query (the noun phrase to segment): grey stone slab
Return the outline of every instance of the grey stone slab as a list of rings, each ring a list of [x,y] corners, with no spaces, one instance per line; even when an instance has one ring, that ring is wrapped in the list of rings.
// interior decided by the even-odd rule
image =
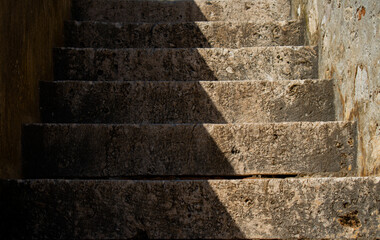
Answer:
[[[70,21],[65,24],[65,44],[67,47],[122,48],[146,48],[150,47],[163,48],[186,48],[219,47],[235,48],[259,46],[289,46],[293,45],[298,46],[304,44],[304,22],[288,21],[265,23],[259,24],[255,22],[197,22],[175,23],[118,23],[96,22],[86,22]]]
[[[115,82],[96,82],[76,81],[42,82],[40,87],[41,91],[41,114],[43,122],[73,123],[208,123],[241,123],[264,122],[315,121],[333,121],[335,117],[333,104],[334,96],[333,92],[334,80],[294,80],[292,81],[223,81],[179,82],[171,81],[161,82],[157,81]]]
[[[105,125],[77,124],[35,124],[25,126],[23,147],[24,157],[24,176],[28,178],[73,178],[147,176],[225,176],[258,175],[320,174],[333,173],[339,174],[356,173],[356,129],[354,124],[350,122],[298,122],[295,123],[255,124],[149,125]]]
[[[137,48],[119,49],[65,48],[55,49],[55,79],[60,80],[85,80],[96,81],[125,80],[146,80],[150,81],[169,80],[185,81],[190,80],[246,80],[250,79],[261,80],[296,79],[318,78],[318,68],[317,47],[296,46],[278,46],[276,47],[258,47],[234,49],[226,48],[161,48],[141,49]]]
[[[213,0],[209,1],[202,0],[160,1],[149,1],[103,0],[75,0],[73,3],[73,19],[80,20],[91,20],[121,22],[180,22],[203,21],[224,21],[228,20],[243,21],[264,21],[269,22],[275,20],[289,20],[291,13],[291,5],[289,0],[227,0]]]
[[[380,178],[328,178],[221,180],[143,181],[103,180],[36,180],[0,181],[1,194],[0,198],[1,218],[7,218],[1,224],[0,234],[6,239],[36,238],[41,239],[173,239],[284,239],[373,239],[380,238],[379,221],[380,197]]]

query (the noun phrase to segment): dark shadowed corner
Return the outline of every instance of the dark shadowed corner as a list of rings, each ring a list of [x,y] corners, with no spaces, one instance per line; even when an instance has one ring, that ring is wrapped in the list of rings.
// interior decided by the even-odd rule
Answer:
[[[63,22],[70,16],[70,0],[54,1],[45,0],[27,1],[12,1],[4,0],[0,2],[0,65],[2,66],[0,72],[0,178],[18,178],[22,176],[21,169],[21,126],[25,123],[39,122],[39,101],[38,82],[42,80],[48,81],[53,79],[52,47],[62,44]]]

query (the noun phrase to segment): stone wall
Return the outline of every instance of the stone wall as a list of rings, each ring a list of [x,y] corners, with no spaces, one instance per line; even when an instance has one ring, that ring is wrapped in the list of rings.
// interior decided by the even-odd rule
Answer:
[[[358,127],[358,156],[359,176],[380,175],[380,2],[372,0],[293,0],[293,15],[306,19],[309,44],[319,44],[319,78],[336,79],[335,93],[336,97],[336,116],[337,120],[357,121]]]
[[[62,39],[63,21],[69,17],[70,0],[61,0],[57,1],[47,0],[1,0],[0,5],[0,124],[0,178],[14,178],[22,176],[21,163],[21,127],[23,123],[35,122],[39,122],[39,107],[38,102],[39,98],[38,89],[38,84],[40,80],[53,80],[52,61],[52,48],[61,44]]]

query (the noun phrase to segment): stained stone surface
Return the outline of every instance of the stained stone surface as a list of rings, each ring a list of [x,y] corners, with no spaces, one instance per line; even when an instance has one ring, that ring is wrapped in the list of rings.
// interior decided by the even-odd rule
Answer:
[[[95,22],[84,22],[72,21],[65,24],[65,45],[69,47],[90,47],[99,48],[103,47],[112,48],[147,48],[158,47],[170,48],[221,47],[234,48],[260,46],[279,46],[304,45],[304,26],[303,22],[290,21],[275,22],[260,24],[253,22],[197,22],[175,23],[117,23]]]
[[[192,124],[184,125],[108,125],[72,124],[68,125],[56,124],[38,124],[29,125],[24,128],[24,176],[31,178],[67,177],[72,178],[78,177],[155,176],[208,176],[270,174],[274,175],[340,172],[344,174],[356,169],[355,154],[356,144],[354,124],[349,122],[298,122],[296,123],[264,124],[210,124],[196,125]]]
[[[41,113],[43,122],[74,123],[207,123],[241,123],[264,122],[315,121],[334,121],[333,90],[334,80],[294,80],[292,81],[231,81],[177,82],[173,81],[161,82],[149,82],[145,81],[131,82],[97,82],[75,81],[46,82],[41,83]]]
[[[291,13],[291,5],[289,0],[210,0],[201,0],[159,1],[144,1],[139,0],[135,1],[117,0],[75,0],[73,3],[73,19],[82,20],[91,20],[121,22],[181,22],[204,21],[256,21],[267,22],[279,20],[289,20]]]
[[[380,34],[380,1],[367,0],[325,1],[314,0],[304,1],[292,1],[295,9],[301,8],[306,20],[310,42],[321,43],[319,77],[339,80],[334,90],[335,94],[336,118],[340,120],[352,120],[358,122],[358,149],[359,175],[364,176],[380,176],[380,50],[379,44]]]
[[[127,80],[148,80],[152,81],[167,80],[177,80],[181,81],[194,80],[246,80],[250,79],[261,80],[298,79],[317,78],[318,63],[317,52],[317,47],[299,46],[278,46],[276,47],[256,47],[235,49],[227,48],[176,48],[140,49],[136,48],[122,49],[67,48],[61,48],[55,49],[55,75],[57,80],[88,80],[92,81]]]
[[[131,238],[154,239],[227,239],[244,238],[248,239],[265,238],[282,238],[341,239],[356,238],[375,239],[380,237],[379,222],[380,196],[380,177],[371,178],[330,178],[282,179],[217,180],[147,181],[113,180],[35,180],[1,181],[0,188],[2,192],[0,196],[1,218],[8,217],[7,221],[2,221],[0,234],[7,239],[19,239],[23,237],[51,239],[127,239]]]

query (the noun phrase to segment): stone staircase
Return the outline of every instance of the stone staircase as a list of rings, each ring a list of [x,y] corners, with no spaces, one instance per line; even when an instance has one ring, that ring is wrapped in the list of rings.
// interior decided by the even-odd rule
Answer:
[[[289,239],[300,238],[315,239],[380,238],[380,178],[353,177],[357,171],[356,160],[356,123],[335,121],[333,80],[318,80],[318,49],[314,46],[301,46],[306,43],[303,23],[290,17],[291,5],[289,0],[183,0],[179,1],[73,0],[73,21],[67,22],[65,27],[66,47],[55,49],[55,82],[41,82],[41,114],[43,123],[26,125],[23,129],[24,180],[0,181],[0,235],[5,239]]]

